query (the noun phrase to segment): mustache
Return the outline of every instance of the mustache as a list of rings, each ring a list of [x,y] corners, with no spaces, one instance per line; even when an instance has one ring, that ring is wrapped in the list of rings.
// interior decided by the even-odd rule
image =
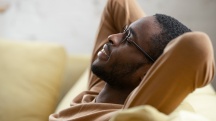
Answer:
[[[108,42],[109,43],[106,43],[108,51],[109,51],[110,54],[111,52],[111,47],[112,43]]]

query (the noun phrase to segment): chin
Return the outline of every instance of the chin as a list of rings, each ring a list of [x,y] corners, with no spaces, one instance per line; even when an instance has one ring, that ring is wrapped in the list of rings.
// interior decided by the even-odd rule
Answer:
[[[96,65],[93,63],[91,66],[91,71],[98,77],[104,81],[109,85],[112,87],[120,89],[120,88],[124,89],[122,88],[127,88],[131,86],[130,84],[130,86],[123,83],[121,83],[123,82],[119,80],[122,80],[117,77],[119,77],[123,78],[122,76],[118,75],[118,76],[112,73],[110,73],[104,70],[104,68],[100,66]]]
[[[133,74],[136,74],[137,67],[140,67],[140,65],[134,66],[128,66],[128,64],[123,64],[115,63],[115,66],[111,66],[106,64],[108,63],[103,63],[99,60],[97,59],[92,63],[91,67],[91,71],[98,77],[103,80],[108,84],[113,87],[124,88],[136,87],[134,86],[138,84],[134,84],[135,82],[139,82],[136,80],[139,78],[134,78]],[[131,81],[132,80],[134,81]]]
[[[94,61],[91,66],[91,71],[97,76],[102,79],[101,75],[104,75],[105,71],[104,71],[103,67],[100,66]]]
[[[92,64],[91,66],[91,70],[93,73],[94,74],[98,77],[104,81],[108,84],[110,85],[114,85],[113,82],[112,76],[113,78],[114,76],[109,72],[111,71],[107,71],[103,65],[97,58]]]

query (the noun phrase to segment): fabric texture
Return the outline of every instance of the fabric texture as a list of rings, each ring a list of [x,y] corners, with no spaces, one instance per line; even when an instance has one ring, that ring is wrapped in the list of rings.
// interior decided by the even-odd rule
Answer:
[[[188,94],[192,92],[197,88],[207,85],[212,79],[214,75],[214,64],[213,49],[210,40],[207,35],[201,32],[190,32],[192,33],[187,33],[173,40],[165,49],[164,53],[160,57],[153,65],[145,76],[140,84],[128,97],[124,104],[125,105],[105,103],[94,103],[95,98],[104,86],[105,82],[90,72],[90,78],[89,76],[88,90],[81,93],[72,101],[70,107],[57,113],[50,115],[50,121],[60,120],[83,121],[81,120],[102,121],[107,121],[116,113],[122,110],[142,105],[149,105],[155,108],[162,113],[169,114],[177,108]],[[94,47],[92,58],[92,63],[95,59],[98,52],[107,41],[108,43],[107,36],[120,32],[125,25],[128,25],[136,20],[145,16],[144,12],[140,8],[135,0],[108,0],[107,4],[104,9]]]
[[[51,113],[53,113],[58,99],[60,88],[61,83],[63,76],[65,65],[66,55],[63,47],[56,44],[43,43],[37,42],[25,42],[5,41],[1,40],[0,43],[0,84],[0,101],[1,99],[0,108],[0,121],[44,121],[49,120],[47,116]]]

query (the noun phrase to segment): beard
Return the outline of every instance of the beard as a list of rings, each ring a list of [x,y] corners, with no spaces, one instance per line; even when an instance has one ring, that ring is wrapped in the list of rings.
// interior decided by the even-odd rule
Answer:
[[[91,69],[93,73],[101,79],[105,81],[106,83],[115,88],[121,89],[130,88],[134,88],[139,84],[135,84],[132,82],[140,82],[140,80],[136,80],[139,78],[134,78],[133,75],[136,71],[137,70],[142,66],[143,66],[143,63],[132,64],[128,64],[116,63],[111,69],[110,67],[108,72],[104,67],[100,66],[97,66],[93,64],[91,65]]]

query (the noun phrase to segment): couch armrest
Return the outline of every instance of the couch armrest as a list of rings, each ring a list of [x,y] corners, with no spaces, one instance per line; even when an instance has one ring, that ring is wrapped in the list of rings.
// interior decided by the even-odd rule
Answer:
[[[73,54],[69,55],[69,56],[67,60],[65,73],[63,83],[62,81],[62,86],[60,92],[61,90],[59,101],[61,100],[74,84],[80,77],[89,66],[90,64],[90,55],[83,55],[85,54],[78,55]]]
[[[61,101],[59,103],[55,111],[56,112],[58,112],[71,106],[70,105],[70,104],[73,99],[79,94],[84,91],[87,90],[87,82],[89,74],[89,68],[86,68],[84,72],[72,87],[65,95]]]

